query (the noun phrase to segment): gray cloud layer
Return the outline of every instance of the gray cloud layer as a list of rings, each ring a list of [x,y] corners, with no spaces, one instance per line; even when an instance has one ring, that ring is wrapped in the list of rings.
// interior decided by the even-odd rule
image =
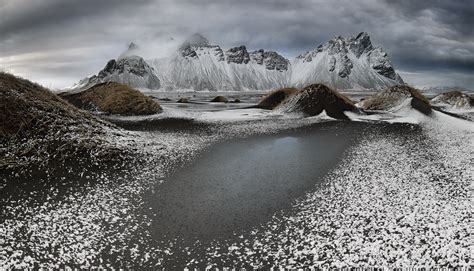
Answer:
[[[0,0],[0,68],[11,71],[53,87],[64,87],[87,75],[97,72],[108,59],[118,56],[129,41],[135,41],[148,49],[149,54],[158,57],[166,55],[187,36],[195,32],[201,32],[215,43],[227,47],[244,44],[253,49],[263,48],[275,50],[289,57],[293,57],[320,44],[337,35],[347,36],[365,30],[371,35],[373,43],[382,47],[389,54],[397,69],[406,72],[409,82],[416,84],[434,84],[457,85],[474,88],[474,34],[472,29],[474,24],[474,1],[388,1],[363,0],[359,1],[340,0],[332,1],[315,0],[286,1],[224,0],[219,1],[207,0],[196,1],[188,0],[140,0],[136,1],[122,0],[36,0]]]

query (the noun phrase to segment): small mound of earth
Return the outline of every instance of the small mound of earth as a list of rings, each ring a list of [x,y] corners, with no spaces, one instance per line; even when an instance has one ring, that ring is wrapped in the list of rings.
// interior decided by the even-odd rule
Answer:
[[[232,103],[241,103],[241,100],[240,99],[236,99],[232,101],[229,102]]]
[[[410,103],[411,107],[417,110],[426,115],[431,114],[431,106],[429,100],[425,97],[417,90],[409,86],[403,85],[397,85],[388,88],[376,94],[371,96],[364,100],[358,103],[358,105],[365,110],[376,110],[391,111],[395,111],[407,101],[407,99],[411,99]]]
[[[189,99],[184,97],[180,98],[177,102],[178,103],[189,103]]]
[[[77,93],[61,93],[60,96],[79,108],[92,111],[98,111],[110,114],[133,115],[149,115],[159,113],[163,110],[160,105],[150,97],[145,95],[139,91],[128,86],[127,85],[115,82],[104,83],[98,84],[84,91]]]
[[[283,88],[274,91],[265,96],[259,103],[256,107],[264,109],[272,110],[273,109],[279,105],[288,98],[293,95],[299,91],[299,89],[295,88]]]
[[[79,153],[94,153],[98,155],[106,155],[105,144],[102,139],[108,130],[114,130],[114,126],[93,116],[86,112],[78,109],[47,89],[39,85],[7,73],[0,73],[0,123],[0,167],[14,167],[29,164],[40,164],[47,163],[53,157],[61,157],[65,159],[74,156]]]
[[[229,102],[228,99],[223,96],[216,96],[215,98],[210,101],[211,102],[218,102],[227,103]]]
[[[448,92],[442,93],[438,95],[431,99],[431,104],[433,105],[445,107],[462,108],[469,108],[474,106],[474,97],[472,97],[466,94],[459,91],[452,91]]]
[[[335,90],[323,84],[312,84],[293,94],[277,107],[277,109],[283,112],[300,112],[308,116],[315,116],[325,111],[328,116],[338,119],[349,119],[344,113],[346,111],[359,112],[359,111],[352,101]]]

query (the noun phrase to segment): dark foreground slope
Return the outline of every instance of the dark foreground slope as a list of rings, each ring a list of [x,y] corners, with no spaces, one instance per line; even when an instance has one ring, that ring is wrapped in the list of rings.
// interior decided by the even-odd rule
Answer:
[[[62,93],[59,95],[76,106],[83,109],[94,111],[98,111],[110,114],[133,115],[147,115],[159,113],[163,110],[161,107],[156,101],[137,90],[123,84],[115,82],[108,82],[104,83],[98,84],[84,91],[77,93]]]
[[[108,127],[113,129],[112,125],[98,119],[86,112],[78,109],[47,89],[39,85],[6,73],[0,73],[0,124],[0,167],[14,167],[29,164],[46,164],[54,158],[64,159],[85,152],[96,155],[106,155],[102,138],[107,132]]]

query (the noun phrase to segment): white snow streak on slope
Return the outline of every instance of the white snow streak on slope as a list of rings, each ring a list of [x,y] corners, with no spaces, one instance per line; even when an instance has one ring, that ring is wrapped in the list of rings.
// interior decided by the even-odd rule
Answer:
[[[434,111],[434,119],[423,116],[418,119],[422,126],[426,142],[420,142],[418,138],[403,137],[395,135],[387,137],[374,136],[369,133],[362,143],[355,147],[343,161],[326,177],[327,185],[294,204],[296,214],[281,219],[277,217],[261,229],[256,229],[250,238],[238,244],[231,244],[227,250],[242,262],[252,263],[256,267],[261,266],[262,262],[269,259],[277,266],[291,268],[306,266],[325,267],[365,267],[369,266],[394,267],[472,266],[472,240],[469,232],[474,201],[471,192],[473,187],[474,173],[472,168],[474,153],[474,123],[453,118]]]

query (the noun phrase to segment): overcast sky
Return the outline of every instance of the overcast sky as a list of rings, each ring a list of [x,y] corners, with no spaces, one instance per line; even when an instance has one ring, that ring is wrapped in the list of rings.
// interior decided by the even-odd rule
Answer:
[[[163,57],[169,54],[188,36],[196,32],[203,34],[213,43],[226,47],[245,45],[251,50],[261,48],[274,50],[289,58],[311,49],[335,36],[347,36],[363,31],[368,32],[374,44],[383,48],[388,54],[400,75],[409,83],[416,86],[437,85],[458,85],[474,90],[474,0],[423,1],[327,0],[253,0],[198,0],[101,0],[0,0],[0,69],[14,73],[53,88],[62,88],[102,69],[108,60],[116,57],[126,49],[128,43],[133,41],[147,50],[147,57]]]

